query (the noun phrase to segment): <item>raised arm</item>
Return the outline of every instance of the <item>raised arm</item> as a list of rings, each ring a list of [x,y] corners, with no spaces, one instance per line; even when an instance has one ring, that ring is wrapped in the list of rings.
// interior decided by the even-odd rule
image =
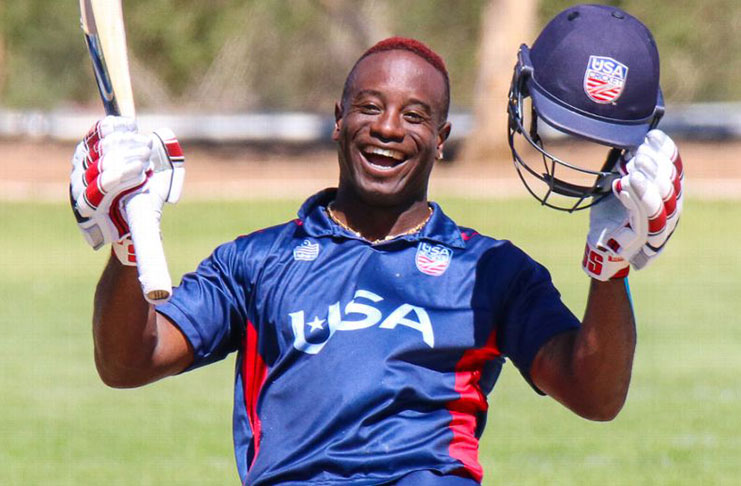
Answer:
[[[531,369],[531,377],[536,386],[581,416],[593,420],[610,420],[616,416],[624,404],[630,381],[636,338],[635,324],[626,286],[622,279],[603,282],[592,280],[585,314],[580,330],[557,335],[547,342],[537,354]]]
[[[592,279],[585,315],[580,330],[555,336],[538,351],[531,368],[531,377],[536,386],[581,416],[595,420],[612,420],[624,405],[630,381],[636,338],[635,323],[626,279],[631,263],[635,269],[642,269],[659,254],[674,231],[682,208],[682,162],[675,145],[662,131],[651,131],[634,156],[622,168],[624,176],[613,184],[614,195],[591,209],[590,228],[583,263],[584,270]]]
[[[164,316],[154,311],[154,307],[144,300],[138,280],[136,267],[122,265],[115,256],[110,258],[96,289],[93,319],[93,331],[96,367],[101,378],[107,385],[114,387],[133,387],[140,386],[183,371],[193,360],[193,352],[188,342],[178,328]]]
[[[171,131],[162,128],[150,136],[140,135],[133,120],[120,117],[107,117],[96,124],[77,147],[72,162],[70,181],[70,196],[73,212],[85,240],[96,249],[112,244],[113,254],[101,278],[96,291],[93,321],[95,360],[99,374],[106,384],[116,387],[130,387],[139,386],[185,369],[193,361],[193,354],[186,339],[170,321],[154,312],[154,308],[144,300],[138,279],[134,247],[130,239],[124,204],[126,197],[140,191],[148,191],[158,219],[164,202],[176,202],[179,197],[184,169],[181,148]]]

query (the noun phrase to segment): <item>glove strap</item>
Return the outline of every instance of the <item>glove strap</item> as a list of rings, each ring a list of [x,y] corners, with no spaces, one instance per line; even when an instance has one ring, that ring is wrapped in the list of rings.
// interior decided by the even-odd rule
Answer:
[[[126,266],[136,266],[137,262],[135,250],[132,240],[129,238],[125,238],[112,244],[112,252],[116,257],[120,263]]]
[[[629,262],[622,258],[615,256],[607,250],[594,246],[587,242],[582,263],[582,267],[585,273],[592,278],[602,281],[614,279],[622,279],[628,276],[630,268]]]

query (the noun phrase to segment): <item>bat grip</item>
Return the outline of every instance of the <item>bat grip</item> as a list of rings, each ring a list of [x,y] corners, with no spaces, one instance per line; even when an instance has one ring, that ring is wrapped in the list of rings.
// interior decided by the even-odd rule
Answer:
[[[164,303],[170,298],[172,291],[172,284],[168,269],[161,238],[159,223],[152,202],[152,195],[148,192],[140,192],[132,196],[125,204],[132,239],[136,253],[138,274],[144,297],[149,303],[156,304]]]

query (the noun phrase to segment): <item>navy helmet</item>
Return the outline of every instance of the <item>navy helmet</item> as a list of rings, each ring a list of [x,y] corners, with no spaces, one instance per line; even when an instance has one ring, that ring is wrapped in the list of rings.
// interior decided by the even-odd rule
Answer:
[[[638,19],[615,7],[599,5],[576,5],[563,11],[547,24],[530,49],[525,43],[520,48],[509,95],[509,142],[518,172],[529,191],[546,206],[571,211],[588,207],[610,193],[612,180],[616,177],[614,166],[626,152],[642,143],[647,132],[657,124],[664,112],[663,99],[659,84],[659,54],[651,32]],[[563,161],[546,150],[539,132],[539,120],[560,132],[611,147],[605,164],[598,171]],[[516,143],[519,136],[523,137],[541,160],[537,165],[526,163]],[[571,199],[558,198],[569,203],[554,203],[550,198],[554,193]],[[577,176],[578,183],[568,181],[569,176]]]

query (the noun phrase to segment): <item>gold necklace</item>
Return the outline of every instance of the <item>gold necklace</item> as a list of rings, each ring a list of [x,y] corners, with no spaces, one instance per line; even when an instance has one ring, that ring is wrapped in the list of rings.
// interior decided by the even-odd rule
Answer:
[[[382,238],[372,241],[368,240],[358,231],[352,228],[348,225],[342,222],[334,213],[333,207],[333,202],[331,202],[326,206],[328,217],[334,222],[344,229],[355,235],[357,237],[368,241],[372,244],[376,244],[391,240],[399,237],[414,234],[421,230],[427,223],[430,219],[433,212],[432,207],[428,206],[428,213],[425,219],[420,223],[411,229],[401,233],[393,235],[388,235]]]

